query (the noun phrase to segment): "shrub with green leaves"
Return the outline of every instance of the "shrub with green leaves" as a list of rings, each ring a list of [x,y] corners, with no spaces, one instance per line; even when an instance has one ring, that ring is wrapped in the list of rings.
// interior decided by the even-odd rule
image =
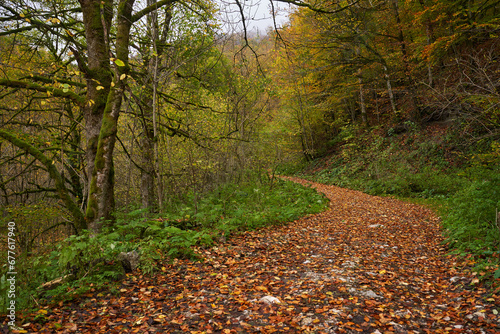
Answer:
[[[8,222],[15,222],[14,238],[16,247],[15,251],[16,287],[16,307],[20,309],[26,308],[32,303],[37,294],[36,290],[41,284],[61,276],[58,268],[56,252],[51,249],[54,244],[65,237],[73,229],[66,225],[64,219],[66,215],[65,211],[50,202],[43,205],[16,205],[3,207],[1,212],[4,216],[0,224],[1,233],[6,239]],[[0,253],[0,299],[0,312],[5,311],[8,303],[7,292],[9,285],[6,280],[8,271],[7,260],[7,251]]]
[[[492,175],[490,180],[475,181],[454,196],[450,201],[448,211],[443,220],[443,224],[446,229],[449,240],[457,249],[463,252],[471,252],[488,258],[500,251],[500,231],[497,225],[497,212],[500,208],[500,175]]]
[[[475,154],[471,157],[471,165],[461,173],[461,179],[463,183],[468,181],[467,186],[463,186],[461,191],[451,198],[443,213],[443,226],[448,237],[447,241],[456,249],[456,253],[464,255],[472,254],[477,261],[476,270],[488,273],[484,268],[498,268],[494,273],[494,278],[500,278],[500,225],[498,214],[500,210],[500,145],[496,142],[492,142],[489,149],[485,153]]]
[[[280,224],[288,222],[307,214],[320,212],[326,208],[327,198],[310,188],[301,186],[292,182],[279,179],[273,179],[265,183],[250,179],[241,185],[229,184],[221,186],[196,203],[193,198],[176,212],[169,212],[170,222],[168,223],[183,229],[189,228],[206,229],[212,230],[216,233],[222,233],[226,236],[236,231],[253,229],[272,224]]]

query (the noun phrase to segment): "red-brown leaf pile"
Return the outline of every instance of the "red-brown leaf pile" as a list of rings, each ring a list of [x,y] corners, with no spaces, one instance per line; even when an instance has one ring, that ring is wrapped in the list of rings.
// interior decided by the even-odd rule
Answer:
[[[243,234],[211,249],[199,251],[206,261],[198,263],[180,259],[162,268],[162,272],[152,277],[130,276],[123,283],[120,296],[108,296],[104,293],[84,296],[76,301],[49,308],[45,323],[31,322],[23,327],[29,332],[46,333],[58,332],[75,333],[369,333],[500,333],[499,294],[480,287],[471,290],[470,283],[475,281],[473,276],[460,271],[456,258],[447,255],[440,235],[439,220],[429,209],[392,199],[376,197],[332,186],[312,184],[331,199],[330,211],[301,219],[283,227],[273,227]]]

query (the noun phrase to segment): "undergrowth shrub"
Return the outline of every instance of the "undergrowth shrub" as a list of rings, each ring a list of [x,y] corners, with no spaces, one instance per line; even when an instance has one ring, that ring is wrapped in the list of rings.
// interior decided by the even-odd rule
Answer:
[[[463,187],[465,182],[457,177],[458,171],[451,168],[444,157],[444,142],[434,142],[413,130],[403,136],[395,136],[386,138],[368,133],[347,137],[350,144],[342,147],[341,153],[323,161],[323,166],[318,166],[316,161],[314,166],[304,169],[304,177],[320,182],[363,191],[373,195],[392,195],[404,197],[427,198],[436,198],[443,199],[452,195]],[[308,175],[311,170],[315,171],[312,175]]]
[[[20,310],[28,308],[33,304],[34,300],[38,299],[37,294],[37,288],[46,282],[54,279],[60,276],[58,269],[57,258],[56,251],[38,256],[33,256],[29,258],[25,255],[19,255],[16,259],[16,291],[15,296],[16,306],[16,310]],[[7,275],[8,270],[7,266],[2,266],[0,276],[0,313],[5,313],[8,306],[9,300],[7,291],[8,291],[10,284],[6,279],[11,277]]]
[[[456,249],[455,252],[462,255],[472,254],[478,263],[476,268],[481,268],[487,266],[500,266],[500,223],[498,220],[498,213],[500,210],[500,170],[489,170],[490,173],[486,174],[484,170],[477,174],[482,177],[473,181],[466,187],[450,199],[446,211],[443,212],[443,225],[447,239],[451,246]],[[500,268],[494,272],[494,278],[500,278]]]
[[[316,213],[325,209],[327,201],[325,197],[311,188],[299,186],[293,182],[276,179],[270,180],[266,183],[253,182],[251,179],[239,185],[232,184],[222,185],[197,203],[192,199],[186,203],[177,213],[173,212],[167,213],[170,218],[169,223],[183,229],[194,227],[201,230],[211,230],[217,234],[229,235],[234,232],[259,228],[271,224],[278,224],[288,222],[310,213]]]
[[[59,276],[57,261],[56,253],[53,249],[53,245],[62,240],[74,231],[65,221],[67,214],[64,210],[50,203],[45,203],[41,205],[23,205],[7,206],[2,208],[2,220],[0,224],[0,233],[4,239],[0,251],[0,313],[5,312],[9,300],[7,292],[10,286],[7,279],[12,277],[6,273],[13,271],[8,268],[7,249],[7,227],[9,222],[15,222],[15,227],[13,231],[15,243],[15,263],[16,309],[22,309],[27,307],[33,302],[36,295],[36,289],[42,284]]]

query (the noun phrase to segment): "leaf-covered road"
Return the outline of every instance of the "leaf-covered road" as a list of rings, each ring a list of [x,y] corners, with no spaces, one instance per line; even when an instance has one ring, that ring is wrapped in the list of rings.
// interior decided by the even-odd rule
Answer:
[[[206,260],[198,263],[182,259],[163,268],[153,279],[132,275],[123,283],[120,296],[89,295],[71,304],[49,309],[45,324],[31,323],[26,329],[30,332],[55,332],[80,333],[365,333],[500,333],[499,296],[480,288],[472,290],[470,284],[474,277],[455,269],[457,259],[446,255],[439,229],[438,219],[429,209],[392,199],[376,197],[332,186],[313,184],[331,200],[330,211],[304,218],[282,227],[273,227],[245,233],[211,249],[201,251]]]

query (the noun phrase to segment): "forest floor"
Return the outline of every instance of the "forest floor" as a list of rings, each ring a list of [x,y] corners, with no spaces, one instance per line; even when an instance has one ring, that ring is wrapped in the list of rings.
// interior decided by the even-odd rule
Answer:
[[[297,182],[311,184],[331,200],[329,211],[299,219],[285,226],[276,226],[244,233],[212,248],[198,250],[205,261],[176,260],[171,264],[165,264],[161,271],[150,278],[136,273],[123,280],[119,296],[97,292],[41,310],[44,321],[26,320],[23,328],[30,333],[317,333],[500,333],[500,293],[482,285],[470,271],[466,270],[467,263],[449,255],[440,232],[439,220],[433,212],[423,207],[389,198],[374,197],[360,192],[293,179]]]

